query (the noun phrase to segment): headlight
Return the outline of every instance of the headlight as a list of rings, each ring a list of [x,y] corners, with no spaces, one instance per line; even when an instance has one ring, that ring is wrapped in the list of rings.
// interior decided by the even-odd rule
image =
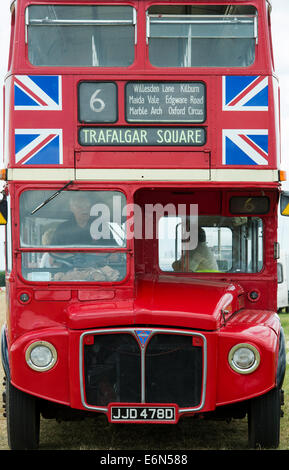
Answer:
[[[240,343],[235,346],[230,350],[228,358],[229,363],[232,369],[237,372],[243,374],[248,374],[254,371],[259,366],[260,360],[260,355],[257,349],[253,346],[249,344],[244,343]]]
[[[38,341],[31,344],[27,349],[25,355],[26,361],[29,366],[33,369],[39,371],[46,371],[50,369],[55,365],[57,358],[57,353],[55,348],[52,344],[45,341]]]

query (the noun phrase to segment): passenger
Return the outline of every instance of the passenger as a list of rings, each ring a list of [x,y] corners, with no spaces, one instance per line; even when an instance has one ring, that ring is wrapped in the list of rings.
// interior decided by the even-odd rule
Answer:
[[[206,235],[204,229],[200,227],[198,230],[198,244],[196,248],[192,250],[183,251],[182,255],[180,259],[172,263],[173,271],[180,272],[194,272],[201,271],[203,272],[218,271],[218,266],[213,254],[209,248],[206,243]]]

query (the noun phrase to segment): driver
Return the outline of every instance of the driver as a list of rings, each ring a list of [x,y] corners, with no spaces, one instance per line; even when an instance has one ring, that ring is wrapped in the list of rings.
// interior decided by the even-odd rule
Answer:
[[[52,238],[51,243],[53,245],[59,246],[66,245],[74,246],[81,245],[90,245],[97,244],[99,241],[91,237],[91,225],[93,220],[90,216],[91,202],[87,194],[75,191],[70,194],[69,207],[71,211],[71,215],[70,219],[59,225],[56,229]],[[115,244],[114,240],[106,240],[102,237],[101,241],[101,245],[110,245]]]
[[[71,212],[71,216],[68,220],[57,226],[50,240],[50,245],[75,247],[80,245],[87,246],[99,244],[112,247],[117,245],[116,240],[103,238],[100,240],[94,239],[91,234],[91,225],[94,219],[90,217],[91,203],[89,196],[82,192],[71,192],[69,201],[69,205]],[[79,280],[102,281],[115,281],[119,279],[120,275],[119,271],[110,267],[109,264],[118,260],[118,255],[115,253],[98,253],[97,258],[98,263],[96,267],[96,257],[86,253],[50,253],[50,258],[54,258],[54,262],[62,271],[54,274],[54,280],[62,281]]]

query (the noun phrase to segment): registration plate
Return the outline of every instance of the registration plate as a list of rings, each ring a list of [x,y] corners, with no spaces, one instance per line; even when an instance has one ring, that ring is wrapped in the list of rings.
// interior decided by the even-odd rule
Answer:
[[[176,419],[177,415],[176,410],[176,405],[164,406],[147,405],[143,406],[123,405],[110,405],[109,416],[109,420],[112,422],[144,422],[167,423],[176,423]]]

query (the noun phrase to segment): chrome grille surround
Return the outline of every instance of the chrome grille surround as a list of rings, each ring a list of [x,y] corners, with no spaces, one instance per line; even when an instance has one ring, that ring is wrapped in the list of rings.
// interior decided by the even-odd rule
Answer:
[[[88,410],[106,413],[108,412],[108,406],[97,406],[88,404],[86,399],[85,388],[84,353],[85,336],[91,336],[110,334],[129,334],[133,336],[139,345],[141,362],[141,399],[140,403],[146,403],[145,396],[145,367],[146,349],[152,337],[158,334],[167,334],[174,335],[191,336],[192,338],[201,338],[202,342],[202,381],[201,400],[197,406],[179,407],[178,414],[201,411],[205,403],[207,376],[207,339],[203,334],[193,331],[174,329],[142,327],[124,328],[107,328],[87,331],[81,334],[79,346],[79,365],[80,383],[81,401],[84,408]],[[149,331],[149,335],[145,343],[141,342],[140,338],[137,333],[141,330]]]

